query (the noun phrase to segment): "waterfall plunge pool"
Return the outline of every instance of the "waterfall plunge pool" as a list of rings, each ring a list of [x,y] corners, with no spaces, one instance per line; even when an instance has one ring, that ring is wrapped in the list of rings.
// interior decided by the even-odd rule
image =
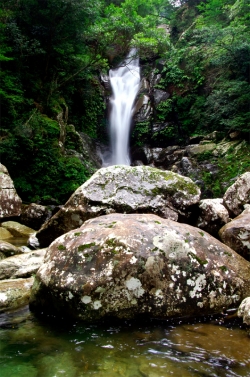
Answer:
[[[90,325],[82,323],[50,322],[35,317],[27,307],[16,312],[7,314],[0,314],[0,377],[86,377],[90,376],[103,377],[207,377],[250,377],[250,339],[245,330],[240,328],[238,320],[234,320],[223,324],[220,318],[212,318],[195,320],[191,323],[179,323],[168,321],[129,322],[125,321],[117,323],[101,323]]]

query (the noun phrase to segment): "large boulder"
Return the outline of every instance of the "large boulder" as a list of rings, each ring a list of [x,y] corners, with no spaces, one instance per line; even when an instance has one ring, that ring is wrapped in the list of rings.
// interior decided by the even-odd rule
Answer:
[[[197,223],[197,227],[203,229],[212,235],[217,236],[220,229],[226,224],[230,221],[228,212],[223,203],[223,199],[218,198],[216,199],[204,199],[200,201],[199,206],[199,215]]]
[[[138,315],[143,314],[158,318],[199,315],[217,313],[232,306],[236,306],[250,294],[250,264],[235,252],[205,232],[186,224],[182,224],[150,214],[111,214],[86,221],[83,226],[60,237],[51,244],[45,257],[45,262],[38,270],[32,290],[30,306],[33,311],[92,321],[103,317],[134,318]]]
[[[13,256],[0,261],[0,280],[7,279],[26,278],[30,277],[37,272],[37,271],[42,264],[45,255],[46,249],[39,250],[33,251]]]
[[[22,202],[16,191],[12,180],[10,176],[6,167],[0,163],[0,218],[4,218],[8,217],[19,216],[21,212],[21,208]]]
[[[18,279],[0,280],[0,313],[3,312],[17,309],[24,306],[28,304],[30,296],[31,288],[34,281],[34,276],[26,279]]]
[[[242,214],[233,219],[233,220],[222,227],[219,231],[219,235],[223,243],[227,245],[239,254],[249,261],[250,261],[250,208],[248,208],[242,212]]]
[[[177,222],[180,218],[190,216],[192,207],[199,202],[200,196],[200,189],[194,184],[192,180],[169,171],[162,171],[154,168],[143,166],[132,167],[126,166],[112,166],[107,168],[103,168],[99,170],[84,184],[78,188],[61,210],[56,214],[38,231],[36,235],[41,247],[47,247],[54,239],[63,234],[82,225],[82,223],[88,219],[113,212],[126,213],[153,213],[165,218],[169,218]]]
[[[233,185],[228,188],[223,198],[224,204],[232,216],[237,216],[243,211],[245,203],[246,204],[250,204],[250,172],[245,172],[247,173],[242,174]]]

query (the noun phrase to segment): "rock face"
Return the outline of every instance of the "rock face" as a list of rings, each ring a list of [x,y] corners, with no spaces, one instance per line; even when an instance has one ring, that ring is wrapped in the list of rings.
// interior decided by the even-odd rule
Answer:
[[[240,305],[239,309],[238,310],[238,317],[242,317],[243,318],[243,322],[247,325],[250,326],[250,297],[248,297],[244,299]]]
[[[250,264],[232,250],[206,233],[189,225],[179,223],[150,214],[111,214],[86,221],[81,228],[71,231],[55,240],[50,246],[45,257],[45,262],[38,271],[32,290],[30,306],[33,311],[64,315],[87,321],[91,321],[105,317],[133,318],[141,314],[159,318],[198,315],[214,313],[238,304],[250,294]]]
[[[13,256],[0,261],[0,280],[5,279],[27,278],[32,276],[32,274],[35,274],[41,265],[43,261],[46,249],[40,249],[42,250],[33,251],[18,255]]]
[[[98,171],[84,184],[78,188],[61,210],[56,214],[38,231],[36,235],[41,247],[46,247],[57,237],[67,232],[72,229],[78,228],[82,223],[88,219],[113,212],[126,213],[153,213],[165,218],[169,218],[176,221],[183,217],[190,216],[192,207],[199,202],[200,194],[199,188],[194,184],[192,180],[169,171],[163,171],[149,167],[143,166],[132,167],[124,166],[111,166],[113,167],[103,168]]]
[[[223,199],[204,199],[200,201],[199,206],[200,212],[197,224],[197,228],[198,227],[206,231],[210,234],[217,236],[219,231],[223,225],[229,222],[229,215],[227,209],[223,205]]]
[[[243,211],[245,203],[246,204],[250,204],[250,172],[245,172],[247,173],[242,174],[232,186],[230,186],[224,195],[223,199],[226,207],[233,216],[237,216]]]
[[[239,254],[249,261],[250,261],[250,207],[244,211],[238,216],[230,222],[221,228],[219,232],[219,235],[223,243],[224,243],[234,250]]]
[[[25,225],[33,229],[38,230],[49,217],[51,217],[51,212],[48,208],[48,207],[34,203],[25,206],[23,206],[22,212],[20,217],[20,221]]]
[[[0,281],[0,313],[6,311],[13,310],[28,304],[30,295],[31,287],[34,281],[34,277],[31,277],[27,279],[14,279],[4,280]]]
[[[0,163],[0,218],[4,218],[8,217],[19,216],[21,212],[21,206],[22,202],[15,189],[14,186],[13,182],[9,175],[8,171],[5,166]]]

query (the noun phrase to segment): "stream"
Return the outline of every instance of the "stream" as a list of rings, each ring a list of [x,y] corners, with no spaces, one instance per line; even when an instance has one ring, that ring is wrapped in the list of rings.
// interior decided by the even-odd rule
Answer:
[[[89,325],[81,323],[49,322],[44,319],[37,319],[27,307],[16,312],[0,315],[0,377],[86,377],[90,376],[105,377],[168,377],[172,376],[185,377],[223,377],[250,376],[250,340],[245,330],[232,320],[226,324],[215,318],[192,320],[192,323],[175,323],[168,321],[129,322],[125,321],[117,323],[101,323]]]

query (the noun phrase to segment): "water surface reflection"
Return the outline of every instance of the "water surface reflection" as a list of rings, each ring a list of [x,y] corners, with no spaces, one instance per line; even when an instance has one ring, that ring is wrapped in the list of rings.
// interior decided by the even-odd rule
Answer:
[[[172,376],[189,377],[225,377],[250,376],[250,340],[245,331],[232,324],[226,326],[219,323],[203,322],[197,322],[193,324],[172,324],[162,321],[153,321],[142,324],[125,322],[111,325],[99,324],[88,326],[83,324],[47,323],[34,317],[27,308],[11,315],[0,315],[0,365],[1,377],[56,377],[60,376],[75,377],[86,377],[90,376],[105,377],[119,376],[130,377],[168,377]]]

